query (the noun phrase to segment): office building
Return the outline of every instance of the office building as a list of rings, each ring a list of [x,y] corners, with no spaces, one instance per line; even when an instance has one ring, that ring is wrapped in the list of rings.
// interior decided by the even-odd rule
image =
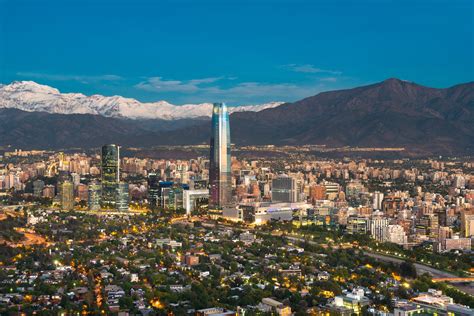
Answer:
[[[225,103],[215,103],[213,107],[210,146],[210,164],[209,173],[210,195],[210,208],[221,209],[225,206],[230,204],[231,200],[231,149],[230,134],[229,117]]]
[[[207,205],[209,200],[209,190],[204,189],[201,189],[197,190],[184,190],[183,193],[183,207],[186,211],[186,215],[190,216],[192,212],[198,209],[202,205]]]
[[[160,189],[159,184],[160,180],[159,176],[155,173],[150,173],[148,176],[148,200],[149,206],[151,210],[155,210],[158,208],[159,204],[159,199],[160,195],[159,193]]]
[[[390,219],[379,216],[373,216],[368,222],[368,230],[373,238],[378,241],[383,241],[384,237],[384,233],[386,228],[389,224],[389,220]]]
[[[36,180],[34,181],[33,182],[33,195],[36,197],[41,197],[42,195],[43,190],[45,186],[45,185],[44,181],[40,180]]]
[[[407,237],[405,232],[402,226],[398,225],[388,225],[388,226],[384,228],[384,232],[383,241],[386,242],[395,243],[401,245],[403,245],[407,243]]]
[[[116,209],[117,193],[118,184],[120,180],[120,161],[119,146],[112,144],[110,145],[105,145],[102,147],[101,158],[102,191],[101,204],[102,209]]]
[[[298,201],[298,195],[296,179],[293,178],[286,175],[280,175],[272,180],[271,198],[273,202],[294,203]]]
[[[128,211],[129,209],[129,187],[128,183],[120,182],[117,187],[117,191],[116,196],[117,200],[116,201],[116,209],[119,211]]]
[[[368,229],[368,218],[364,217],[356,216],[348,216],[347,221],[346,230],[348,234],[366,234]]]
[[[326,181],[325,181],[321,184],[324,186],[326,194],[326,198],[329,200],[334,200],[338,197],[340,190],[340,185],[337,183]]]
[[[474,236],[474,208],[470,208],[472,209],[463,210],[461,213],[461,231],[462,237],[469,237]]]
[[[73,210],[74,206],[74,190],[73,183],[68,180],[63,181],[65,182],[60,183],[60,199],[61,209],[69,211],[69,210]]]
[[[89,184],[88,189],[88,209],[91,211],[96,211],[100,209],[101,189],[101,185],[97,183],[94,182]]]
[[[295,216],[299,216],[300,213],[305,213],[313,207],[305,202],[291,203],[249,202],[251,203],[243,203],[235,207],[224,208],[222,216],[227,220],[238,221],[242,221],[253,224],[260,225],[272,221],[292,221]]]
[[[324,200],[326,197],[326,190],[324,186],[320,185],[314,185],[310,187],[309,192],[309,197],[310,201],[314,203],[315,202],[319,200]]]
[[[373,195],[373,209],[377,210],[381,210],[382,208],[382,203],[384,196],[384,194],[378,191],[375,191]]]
[[[88,187],[86,184],[80,183],[75,187],[75,189],[76,197],[81,201],[88,201]]]
[[[55,186],[53,185],[45,185],[45,186],[42,191],[42,195],[44,198],[48,198],[53,199],[55,195]]]

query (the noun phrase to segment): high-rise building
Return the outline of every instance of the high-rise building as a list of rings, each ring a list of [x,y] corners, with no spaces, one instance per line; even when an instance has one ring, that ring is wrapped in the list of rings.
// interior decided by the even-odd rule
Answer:
[[[96,211],[100,209],[101,188],[101,185],[97,183],[94,182],[89,184],[88,189],[88,209],[91,211]]]
[[[129,209],[129,187],[128,183],[122,182],[120,182],[117,187],[117,192],[116,196],[117,198],[116,205],[116,209],[119,211],[128,211]]]
[[[324,186],[320,185],[314,185],[310,187],[309,192],[309,198],[311,202],[314,202],[318,200],[324,200],[326,197],[326,190]]]
[[[210,164],[209,173],[210,195],[210,207],[220,209],[227,205],[229,205],[231,201],[231,150],[230,133],[229,116],[226,105],[223,103],[214,103],[212,117],[212,129],[210,143]]]
[[[397,244],[402,245],[407,243],[407,237],[405,232],[402,226],[398,225],[389,225],[383,228],[383,241],[386,242],[396,243]]]
[[[368,230],[369,230],[372,237],[378,241],[383,241],[385,228],[389,225],[389,220],[390,219],[379,216],[373,216],[368,222]]]
[[[43,196],[42,195],[43,190],[45,186],[45,182],[41,180],[38,179],[38,180],[33,181],[33,192],[34,196],[39,197]]]
[[[377,210],[381,210],[382,208],[382,202],[384,198],[384,194],[378,191],[376,191],[373,195],[373,208]]]
[[[155,173],[150,173],[148,176],[148,200],[149,206],[151,210],[156,210],[158,207],[159,203],[160,191],[159,180],[159,176]]]
[[[323,181],[322,185],[325,187],[326,197],[329,200],[333,200],[337,198],[340,190],[340,185],[337,183],[327,181]]]
[[[469,237],[474,236],[474,208],[473,208],[461,211],[461,231],[462,237]]]
[[[349,234],[366,234],[368,230],[368,218],[359,216],[350,216],[347,218],[347,222],[346,229]]]
[[[88,199],[88,187],[86,184],[80,183],[76,186],[75,192],[76,190],[76,197],[81,201],[87,201]]]
[[[272,202],[280,202],[293,203],[298,201],[298,196],[296,179],[292,177],[285,175],[281,175],[273,179],[272,178],[272,183],[271,196]]]
[[[105,209],[116,209],[117,194],[117,190],[120,179],[120,153],[119,155],[120,148],[116,145],[112,144],[110,145],[105,145],[102,147],[101,158],[101,168],[102,186],[101,207]]]
[[[53,185],[45,185],[42,192],[42,196],[46,198],[50,198],[50,199],[54,198],[55,194],[55,186]]]
[[[65,182],[60,183],[60,197],[61,209],[64,210],[72,210],[74,207],[74,190],[73,183],[68,180],[63,181]]]
[[[183,193],[183,207],[186,211],[186,215],[191,215],[192,211],[193,211],[199,208],[199,206],[204,204],[208,204],[209,195],[209,191],[205,189],[202,189],[198,190],[184,190]]]

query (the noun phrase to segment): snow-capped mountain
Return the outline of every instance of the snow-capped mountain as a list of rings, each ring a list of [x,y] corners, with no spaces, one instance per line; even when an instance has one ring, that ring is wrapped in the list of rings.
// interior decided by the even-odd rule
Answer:
[[[79,93],[62,93],[57,89],[31,81],[15,81],[7,85],[0,85],[0,108],[14,108],[25,111],[34,112],[42,112],[62,114],[93,114],[108,117],[139,119],[157,119],[172,120],[188,118],[206,117],[210,117],[212,112],[212,104],[210,103],[175,105],[162,101],[147,103],[143,103],[131,98],[126,98],[119,96],[108,97],[100,95],[87,96]],[[253,111],[256,112],[269,108],[275,108],[284,102],[272,102],[264,104],[233,107],[229,107],[229,112]]]

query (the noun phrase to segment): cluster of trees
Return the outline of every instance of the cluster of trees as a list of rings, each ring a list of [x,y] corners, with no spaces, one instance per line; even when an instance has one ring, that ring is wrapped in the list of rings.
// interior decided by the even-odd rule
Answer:
[[[7,215],[6,219],[0,221],[0,238],[5,241],[13,242],[17,242],[23,239],[24,235],[18,232],[14,230],[15,227],[22,227],[26,225],[26,217],[22,215],[14,217]]]

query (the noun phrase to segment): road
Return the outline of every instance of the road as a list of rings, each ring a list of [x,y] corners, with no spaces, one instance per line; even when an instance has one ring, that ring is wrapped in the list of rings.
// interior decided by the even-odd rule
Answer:
[[[416,270],[419,275],[426,273],[430,274],[434,278],[457,278],[458,276],[448,272],[436,269],[432,267],[417,263],[414,263]],[[364,251],[364,254],[382,261],[400,263],[404,261],[403,259],[396,258],[389,256]],[[470,284],[456,283],[454,284],[450,284],[454,287],[467,294],[474,295],[474,286]],[[294,236],[286,236],[287,239],[292,241],[306,242],[310,244],[319,245],[317,242],[306,240],[302,238]]]
[[[430,274],[434,278],[458,278],[458,276],[451,273],[433,268],[432,267],[417,263],[414,263],[416,270],[419,275],[426,273]],[[382,261],[390,262],[399,263],[403,262],[404,260],[380,254],[371,253],[365,251],[364,254]],[[474,295],[474,286],[470,284],[455,283],[457,284],[451,284],[451,285],[468,294]]]
[[[421,264],[418,263],[414,263],[417,273],[421,275],[422,274],[426,273],[430,274],[434,278],[457,278],[458,276],[451,273],[440,270]],[[364,254],[377,259],[388,262],[400,263],[404,262],[404,260],[385,255],[372,253],[370,252],[364,251]]]

